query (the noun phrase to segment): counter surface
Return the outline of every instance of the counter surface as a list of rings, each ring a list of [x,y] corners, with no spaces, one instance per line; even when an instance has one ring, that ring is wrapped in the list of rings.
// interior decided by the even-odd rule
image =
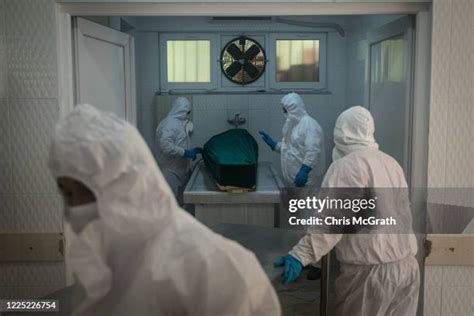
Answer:
[[[257,169],[257,177],[256,190],[251,192],[235,193],[224,192],[219,190],[212,176],[203,162],[200,162],[195,168],[185,189],[183,195],[184,203],[193,204],[227,204],[231,203],[242,204],[254,204],[259,203],[272,204],[276,204],[280,203],[280,189],[283,188],[283,183],[269,162],[260,162]]]

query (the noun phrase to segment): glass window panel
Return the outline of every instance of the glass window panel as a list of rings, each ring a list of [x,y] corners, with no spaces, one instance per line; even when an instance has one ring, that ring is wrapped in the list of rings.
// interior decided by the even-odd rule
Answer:
[[[210,62],[211,56],[211,44],[209,40],[167,40],[167,78],[168,82],[193,83],[206,83],[210,82],[211,72]]]
[[[320,48],[320,40],[276,40],[276,82],[319,82],[319,70]]]
[[[390,82],[405,82],[406,50],[406,42],[402,35],[397,37],[374,44],[371,48],[372,70],[371,79],[373,83]]]

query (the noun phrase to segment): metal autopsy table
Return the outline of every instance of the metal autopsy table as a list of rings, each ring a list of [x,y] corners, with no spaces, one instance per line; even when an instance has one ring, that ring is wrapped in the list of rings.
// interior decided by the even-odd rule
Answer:
[[[275,286],[281,282],[280,277],[283,269],[273,267],[273,261],[278,257],[287,254],[300,239],[305,234],[305,230],[286,229],[263,227],[246,225],[232,224],[219,224],[213,228],[213,231],[220,234],[225,237],[235,241],[255,253],[256,256],[263,268],[269,278]],[[328,308],[327,304],[328,300],[329,282],[329,255],[322,256],[321,263],[322,272],[320,282],[321,286],[319,310],[319,315],[324,316],[328,315]]]
[[[212,176],[203,162],[199,162],[192,174],[183,194],[183,201],[187,204],[191,204],[195,206],[195,217],[200,221],[209,227],[213,227],[221,223],[229,223],[254,225],[270,227],[274,227],[277,210],[280,200],[280,191],[283,186],[282,181],[269,162],[262,162],[258,164],[256,190],[251,192],[234,193],[224,192],[218,189]]]

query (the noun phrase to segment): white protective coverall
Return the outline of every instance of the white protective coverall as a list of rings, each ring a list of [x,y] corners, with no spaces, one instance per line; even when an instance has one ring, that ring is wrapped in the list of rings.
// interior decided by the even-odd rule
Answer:
[[[66,256],[85,298],[75,310],[74,315],[280,315],[280,306],[275,292],[254,254],[232,241],[213,232],[179,208],[152,155],[138,131],[128,123],[109,113],[103,113],[89,105],[80,105],[58,123],[50,152],[49,166],[55,177],[68,177],[78,180],[92,190],[96,197],[99,218],[89,223],[79,235],[70,236],[71,245]]]
[[[190,148],[190,131],[192,131],[192,123],[188,118],[188,114],[191,110],[191,103],[186,97],[177,97],[173,103],[171,109],[166,118],[161,121],[156,130],[156,140],[158,147],[157,159],[159,167],[172,190],[175,197],[178,197],[181,189],[183,189],[189,179],[191,166],[191,160],[187,158],[183,157],[185,149]]]
[[[323,130],[317,121],[307,114],[302,98],[297,93],[290,93],[283,97],[281,101],[282,106],[287,110],[287,118],[283,128],[283,136],[282,141],[277,143],[274,151],[281,152],[281,166],[283,178],[286,186],[293,187],[295,178],[303,163],[312,168],[307,180],[306,186],[313,186],[317,184],[317,177],[323,175],[325,171],[325,149],[324,134]]]
[[[304,266],[317,261],[335,247],[338,260],[341,264],[340,274],[336,282],[336,315],[350,315],[373,316],[395,315],[404,316],[416,315],[419,287],[419,268],[415,256],[417,252],[417,242],[414,234],[386,234],[382,233],[362,234],[327,234],[315,233],[316,228],[309,227],[308,232],[289,253],[297,258]],[[374,124],[371,113],[360,105],[349,109],[342,113],[337,120],[334,132],[335,147],[333,153],[333,161],[324,179],[322,187],[329,188],[406,188],[407,184],[402,169],[396,160],[379,150],[373,136]],[[399,210],[399,212],[410,212],[407,216],[411,219],[411,213],[409,208]]]

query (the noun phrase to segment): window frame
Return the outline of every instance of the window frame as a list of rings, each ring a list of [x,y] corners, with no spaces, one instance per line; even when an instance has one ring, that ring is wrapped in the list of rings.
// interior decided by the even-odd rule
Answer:
[[[216,53],[217,49],[217,38],[216,34],[208,33],[159,33],[159,52],[162,56],[159,56],[160,64],[160,90],[167,92],[171,90],[212,90],[217,88],[217,78],[216,74],[217,68],[217,62],[218,58]],[[167,69],[167,40],[210,40],[210,82],[168,82]]]
[[[286,90],[322,90],[327,88],[327,32],[321,32],[317,33],[275,33],[269,34],[269,49],[272,53],[267,66],[269,87],[273,89]],[[320,53],[319,66],[319,82],[280,82],[276,80],[276,62],[277,58],[276,43],[277,40],[319,40]]]

